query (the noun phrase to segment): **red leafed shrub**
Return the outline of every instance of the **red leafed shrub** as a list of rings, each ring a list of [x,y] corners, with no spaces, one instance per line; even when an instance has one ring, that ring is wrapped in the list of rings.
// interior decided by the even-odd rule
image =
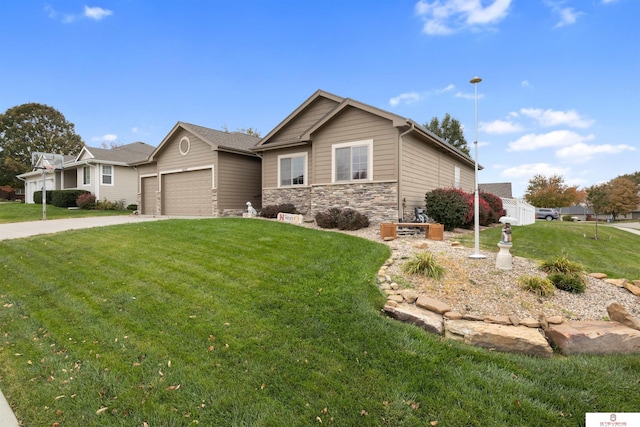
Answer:
[[[468,220],[468,218],[473,218],[473,201],[469,199],[469,194],[459,189],[453,188],[442,188],[431,191],[425,194],[425,201],[426,213],[428,217],[439,223],[443,224],[445,230],[450,231],[457,227],[462,227]]]
[[[488,204],[490,209],[489,216],[489,223],[497,223],[500,217],[505,216],[506,213],[503,207],[502,199],[496,195],[488,192],[481,191],[479,195],[481,199],[484,199]]]
[[[490,217],[490,212],[491,210],[489,204],[483,199],[479,197],[479,223],[483,226],[487,226],[491,224]],[[465,218],[464,227],[468,228],[472,228],[474,225],[474,217],[475,213],[474,200],[474,195],[468,193],[467,197],[467,201],[469,208],[469,212]]]
[[[79,195],[76,200],[76,204],[78,208],[90,210],[88,209],[94,209],[96,206],[96,199],[94,195],[90,193],[86,193]]]

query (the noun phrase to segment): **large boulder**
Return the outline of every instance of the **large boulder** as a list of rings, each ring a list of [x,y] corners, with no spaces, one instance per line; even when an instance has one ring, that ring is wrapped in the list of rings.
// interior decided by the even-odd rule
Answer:
[[[384,309],[391,317],[404,322],[411,323],[424,329],[429,332],[442,335],[443,331],[443,316],[439,314],[426,310],[421,309],[413,305],[399,305],[395,307],[389,305],[385,305]]]
[[[538,330],[524,326],[512,326],[464,320],[445,320],[445,336],[452,339],[473,345],[497,350],[505,352],[513,352],[545,357],[552,357],[553,351],[545,338]]]
[[[577,354],[600,354],[598,355],[640,353],[640,331],[632,329],[617,322],[605,321],[580,321],[578,322],[566,322],[556,325],[549,325],[545,332],[549,340],[559,348],[564,355]]]

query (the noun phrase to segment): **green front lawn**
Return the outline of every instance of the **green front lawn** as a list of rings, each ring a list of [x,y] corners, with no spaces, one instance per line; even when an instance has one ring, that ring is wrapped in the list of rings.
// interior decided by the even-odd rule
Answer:
[[[573,261],[582,263],[586,268],[588,272],[601,272],[615,278],[640,279],[640,236],[632,233],[603,224],[598,224],[598,240],[594,240],[595,232],[595,222],[573,222],[547,221],[539,220],[534,224],[512,228],[513,244],[511,251],[513,255],[542,261],[556,257],[564,252]],[[490,229],[484,230],[480,233],[480,246],[482,250],[498,252],[497,244],[500,240],[502,225]],[[466,246],[473,247],[474,243],[474,233],[470,233],[460,236],[459,240]]]
[[[0,242],[0,370],[0,387],[25,426],[139,426],[291,426],[329,425],[348,426],[460,426],[584,425],[585,412],[636,412],[640,389],[640,356],[538,358],[493,352],[442,339],[413,326],[388,319],[380,310],[385,299],[374,284],[377,269],[390,254],[386,246],[340,233],[323,232],[270,221],[238,219],[165,220],[163,221],[66,232],[54,239],[39,237]]]
[[[0,223],[8,223],[28,221],[37,221],[43,219],[42,204],[27,204],[12,202],[0,202]],[[46,219],[80,218],[78,217],[99,216],[126,215],[131,214],[131,211],[125,210],[121,211],[107,210],[92,210],[70,209],[47,205],[46,208]]]

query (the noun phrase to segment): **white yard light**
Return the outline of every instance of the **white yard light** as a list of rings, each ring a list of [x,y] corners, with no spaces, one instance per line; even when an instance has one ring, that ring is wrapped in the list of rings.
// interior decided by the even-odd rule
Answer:
[[[478,129],[477,94],[477,86],[482,80],[481,78],[476,76],[470,80],[470,83],[474,85],[475,115],[475,137],[474,141],[475,151],[475,182],[474,205],[474,227],[475,249],[474,254],[470,255],[469,258],[481,259],[487,256],[480,254],[479,249],[479,200],[478,177]]]

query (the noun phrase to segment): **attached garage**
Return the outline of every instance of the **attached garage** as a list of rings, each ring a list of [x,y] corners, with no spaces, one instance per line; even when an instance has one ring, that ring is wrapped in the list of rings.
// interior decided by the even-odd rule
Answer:
[[[213,179],[212,168],[205,169],[192,171],[171,173],[162,175],[162,215],[187,216],[213,216]]]
[[[156,213],[156,194],[158,187],[157,176],[150,177],[141,177],[141,187],[142,191],[141,200],[141,213],[145,215],[152,215]]]

